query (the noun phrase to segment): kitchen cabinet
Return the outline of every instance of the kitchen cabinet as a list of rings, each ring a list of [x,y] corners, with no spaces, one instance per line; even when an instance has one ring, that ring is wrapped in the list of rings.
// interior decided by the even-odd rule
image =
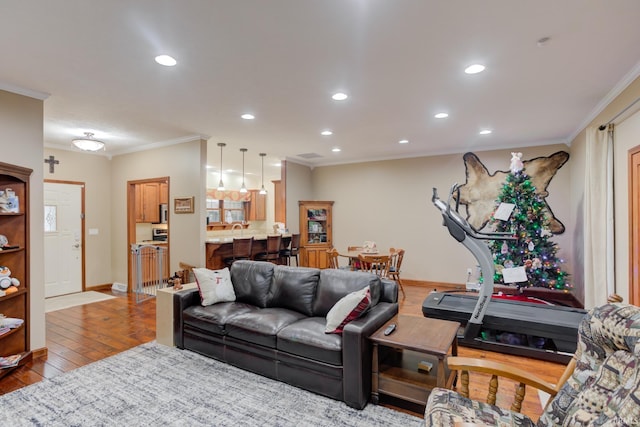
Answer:
[[[275,222],[280,222],[286,224],[286,204],[285,187],[282,180],[273,180],[272,182],[274,185],[274,216]]]
[[[248,221],[266,221],[266,195],[259,194],[259,190],[249,190],[251,197],[249,204]]]
[[[168,204],[169,199],[169,195],[168,184],[169,183],[163,182],[159,184],[159,203],[162,204]]]
[[[5,247],[0,253],[0,265],[5,266],[11,270],[11,277],[18,279],[21,284],[17,287],[11,286],[7,289],[2,289],[6,294],[0,297],[0,313],[9,318],[18,318],[24,321],[22,325],[4,332],[0,332],[0,356],[7,356],[17,354],[22,355],[19,365],[31,359],[29,332],[30,325],[29,306],[30,293],[29,264],[29,179],[33,170],[0,162],[0,190],[7,194],[7,189],[11,189],[17,198],[18,204],[18,211],[9,211],[5,208],[0,208],[0,235],[6,237],[6,242],[1,238]],[[0,373],[0,378],[10,373],[13,369],[2,369]]]
[[[137,223],[160,223],[160,217],[159,209],[160,199],[160,183],[156,182],[150,182],[148,183],[140,183],[135,185],[135,204],[136,208],[135,217]]]
[[[301,235],[300,248],[300,261],[302,266],[321,268],[328,268],[328,263],[327,250],[332,247],[332,217],[333,201],[299,201],[300,235]]]

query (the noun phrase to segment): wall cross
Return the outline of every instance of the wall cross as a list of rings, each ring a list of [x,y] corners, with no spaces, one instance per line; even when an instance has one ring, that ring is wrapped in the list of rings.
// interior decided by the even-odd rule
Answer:
[[[54,173],[54,171],[55,165],[60,163],[59,160],[55,160],[55,157],[52,155],[50,155],[49,158],[44,160],[44,162],[49,164],[49,171],[50,173]]]

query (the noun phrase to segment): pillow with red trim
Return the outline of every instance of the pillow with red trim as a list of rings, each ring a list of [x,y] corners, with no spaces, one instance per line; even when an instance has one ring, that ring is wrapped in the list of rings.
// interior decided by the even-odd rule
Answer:
[[[334,305],[327,314],[326,318],[327,322],[326,324],[325,333],[331,333],[342,334],[343,329],[346,324],[362,316],[369,308],[371,301],[370,290],[368,286],[360,290],[353,292],[345,296]]]
[[[193,268],[193,272],[198,286],[201,299],[202,306],[206,306],[222,302],[232,302],[236,300],[236,296],[231,279],[229,269],[225,268],[220,270],[212,270],[205,268]]]

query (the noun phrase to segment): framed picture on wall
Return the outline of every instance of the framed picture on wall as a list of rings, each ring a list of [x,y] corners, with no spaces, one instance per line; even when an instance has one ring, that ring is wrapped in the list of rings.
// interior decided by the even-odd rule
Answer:
[[[190,213],[194,213],[194,197],[176,198],[174,200],[174,213],[179,214]]]

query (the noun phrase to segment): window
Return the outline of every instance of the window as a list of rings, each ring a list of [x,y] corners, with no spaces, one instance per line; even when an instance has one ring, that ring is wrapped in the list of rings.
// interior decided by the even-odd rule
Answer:
[[[241,222],[245,220],[245,202],[239,201],[218,200],[212,199],[207,199],[206,202],[207,220],[207,224]]]
[[[44,205],[44,232],[57,232],[57,206],[53,205]]]

